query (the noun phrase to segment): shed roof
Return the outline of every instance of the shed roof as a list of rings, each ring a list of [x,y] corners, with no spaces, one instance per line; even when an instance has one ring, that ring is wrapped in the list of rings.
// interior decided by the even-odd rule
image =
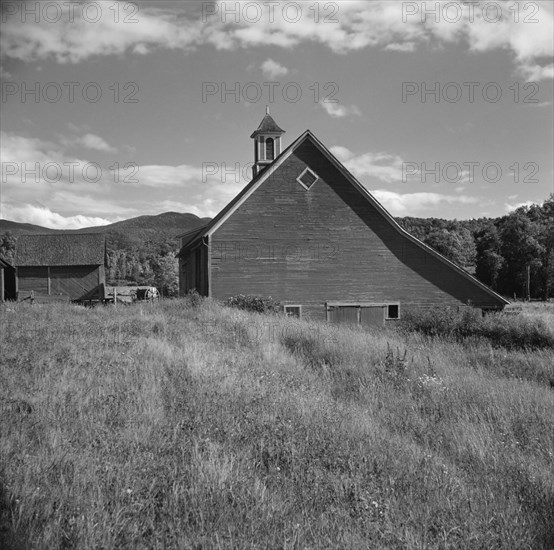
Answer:
[[[44,234],[22,235],[17,238],[16,251],[13,264],[18,267],[25,266],[51,266],[84,265],[105,265],[105,235],[98,233],[85,233],[81,234]]]

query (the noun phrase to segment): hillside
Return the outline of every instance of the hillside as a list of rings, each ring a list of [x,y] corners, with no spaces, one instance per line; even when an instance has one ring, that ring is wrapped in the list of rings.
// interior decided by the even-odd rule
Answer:
[[[76,230],[56,230],[35,225],[0,219],[0,234],[10,230],[15,237],[21,234],[44,233],[104,233],[107,237],[108,247],[113,249],[142,248],[145,243],[159,244],[197,227],[206,224],[211,218],[200,218],[194,214],[186,213],[167,212],[162,214],[153,216],[141,216],[103,226],[88,227]]]

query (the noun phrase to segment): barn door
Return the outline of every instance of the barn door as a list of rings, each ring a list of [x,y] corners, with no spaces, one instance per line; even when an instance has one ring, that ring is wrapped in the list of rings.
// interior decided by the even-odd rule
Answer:
[[[360,325],[370,327],[383,326],[385,323],[385,314],[386,306],[362,306],[360,309]]]
[[[340,324],[360,325],[366,327],[384,326],[385,322],[386,305],[338,305],[330,306],[328,318],[330,322]]]
[[[357,325],[359,322],[359,306],[332,306],[329,311],[329,321],[333,323],[344,324],[353,324]]]

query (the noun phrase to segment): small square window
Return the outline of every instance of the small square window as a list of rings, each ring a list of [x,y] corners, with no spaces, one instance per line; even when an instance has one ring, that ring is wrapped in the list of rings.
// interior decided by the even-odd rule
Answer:
[[[287,317],[290,317],[301,318],[301,306],[299,305],[288,305],[284,306],[284,312]]]
[[[297,179],[306,189],[310,189],[315,182],[319,179],[317,175],[307,167],[304,171]]]
[[[399,304],[390,304],[388,305],[387,306],[387,319],[399,319]]]

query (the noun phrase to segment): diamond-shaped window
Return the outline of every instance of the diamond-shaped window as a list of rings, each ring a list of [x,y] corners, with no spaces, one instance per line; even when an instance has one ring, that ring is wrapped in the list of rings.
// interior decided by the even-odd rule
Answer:
[[[308,168],[307,167],[297,179],[297,181],[303,185],[308,191],[319,178],[315,173]]]

